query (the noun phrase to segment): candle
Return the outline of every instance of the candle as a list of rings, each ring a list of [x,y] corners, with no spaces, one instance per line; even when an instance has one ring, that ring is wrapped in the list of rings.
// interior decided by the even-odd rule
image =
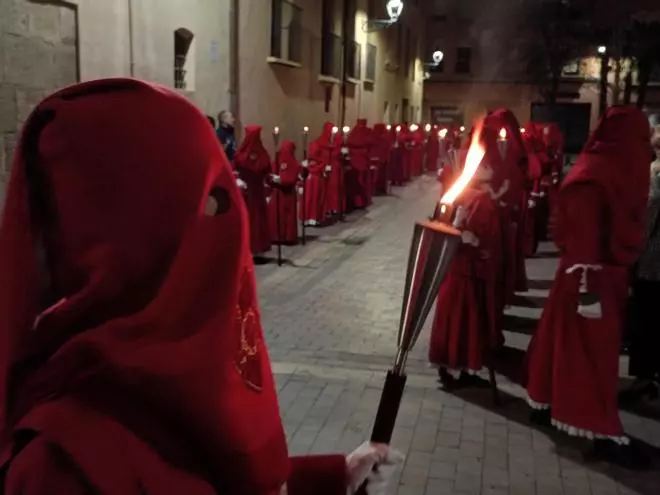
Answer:
[[[507,139],[507,132],[505,128],[502,128],[499,132],[499,139],[502,141],[506,141]]]
[[[279,141],[279,136],[280,130],[278,126],[275,126],[273,129],[273,139],[275,146],[276,153],[278,151]]]
[[[498,147],[501,155],[503,159],[506,157],[507,153],[507,132],[505,128],[502,128],[499,132],[499,138]]]
[[[443,129],[438,132],[440,139],[445,139],[448,131],[446,130],[448,129]]]
[[[347,140],[347,136],[350,131],[350,127],[348,126],[344,126],[342,130],[343,136],[343,141],[345,144]]]
[[[339,130],[337,126],[333,126],[331,134],[331,138],[330,143],[331,145],[334,144],[335,138]]]
[[[303,152],[306,158],[307,150],[308,137],[309,131],[309,127],[305,126],[303,129]]]
[[[525,134],[526,130],[524,127],[522,128],[520,128],[520,130],[521,134]]]
[[[388,124],[386,127],[387,130],[390,131],[392,127],[392,126]]]
[[[460,132],[462,133],[465,132],[466,129],[465,126],[461,126],[460,128]]]
[[[429,133],[430,133],[430,132],[432,128],[431,124],[426,124],[425,129],[426,132]]]

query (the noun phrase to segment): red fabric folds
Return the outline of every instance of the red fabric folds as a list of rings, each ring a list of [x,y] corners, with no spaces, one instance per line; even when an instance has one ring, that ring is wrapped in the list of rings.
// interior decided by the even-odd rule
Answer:
[[[553,418],[562,424],[595,434],[616,437],[623,435],[617,404],[619,352],[628,290],[628,269],[642,250],[649,176],[649,125],[644,113],[632,107],[615,107],[608,109],[590,138],[578,160],[561,187],[555,239],[561,251],[561,260],[549,300],[528,351],[528,393],[533,402],[551,407]],[[602,318],[586,318],[577,312],[581,277],[585,277],[587,291],[598,297],[602,308]],[[600,266],[599,270],[578,268],[568,272],[575,264]]]
[[[245,137],[235,154],[234,163],[239,176],[247,185],[247,190],[243,193],[250,220],[250,239],[251,251],[253,255],[263,254],[271,249],[271,240],[266,198],[266,185],[271,169],[271,160],[261,140],[261,126],[246,126],[245,131]]]
[[[273,174],[280,176],[280,184],[273,184],[273,191],[269,199],[269,216],[270,234],[273,242],[291,245],[298,244],[298,217],[297,213],[298,201],[297,187],[302,170],[302,166],[295,156],[295,144],[288,140],[283,142],[273,164]]]
[[[42,102],[28,120],[13,166],[0,233],[0,337],[3,408],[2,461],[7,473],[5,494],[43,494],[37,479],[25,477],[39,471],[51,493],[84,493],[90,484],[106,495],[187,493],[191,495],[232,494],[276,495],[290,476],[297,476],[297,462],[290,463],[260,319],[250,249],[247,211],[229,164],[208,121],[190,102],[168,89],[134,80],[117,79],[89,82],[60,91]],[[345,468],[335,461],[324,464],[331,474],[323,479],[345,480]],[[262,171],[252,158],[249,151],[244,168]]]

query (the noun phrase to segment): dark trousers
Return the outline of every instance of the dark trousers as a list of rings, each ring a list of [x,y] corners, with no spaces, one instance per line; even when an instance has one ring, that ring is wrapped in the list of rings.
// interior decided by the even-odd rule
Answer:
[[[660,373],[660,281],[651,281],[638,279],[633,282],[632,305],[632,321],[630,353],[629,374],[642,379],[652,379],[657,377]]]

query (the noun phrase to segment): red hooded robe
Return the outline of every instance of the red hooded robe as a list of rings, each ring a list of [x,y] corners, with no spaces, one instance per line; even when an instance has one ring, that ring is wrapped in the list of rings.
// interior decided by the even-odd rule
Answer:
[[[589,437],[605,436],[621,443],[626,441],[618,412],[619,354],[626,309],[629,269],[641,251],[645,236],[645,219],[649,182],[649,124],[645,114],[633,107],[614,107],[607,110],[586,145],[578,160],[562,184],[559,201],[556,242],[561,251],[561,259],[552,289],[537,330],[528,349],[528,375],[527,390],[531,406],[538,409],[550,408],[554,425],[571,434]],[[587,318],[578,312],[581,288],[597,296],[603,310],[600,318]]]
[[[373,143],[373,132],[367,125],[367,119],[358,119],[354,128],[350,131],[347,141],[347,146],[349,150],[350,168],[346,174],[346,194],[348,203],[355,208],[362,209],[370,205],[372,200],[371,193],[371,147]]]
[[[374,125],[373,134],[373,144],[371,150],[372,163],[374,163],[377,168],[375,177],[373,190],[374,194],[387,194],[388,190],[388,171],[392,141],[391,136],[387,129],[386,125],[382,123],[378,123]]]
[[[267,208],[267,199],[266,187],[271,171],[271,160],[261,140],[261,126],[246,126],[245,131],[245,137],[235,154],[234,163],[239,176],[247,185],[244,196],[250,220],[250,243],[252,254],[257,255],[267,252],[271,249],[271,242],[270,229]]]
[[[345,456],[289,458],[275,388],[260,322],[246,208],[225,155],[207,119],[188,100],[168,89],[134,80],[112,79],[79,84],[58,92],[39,104],[28,120],[15,157],[0,230],[0,391],[3,403],[0,460],[5,494],[128,495],[279,495],[284,482],[292,495],[346,495]]]
[[[430,132],[426,138],[426,172],[436,172],[438,169],[438,162],[440,154],[440,138],[438,135],[439,130],[438,130],[437,126],[433,126]]]
[[[282,142],[277,158],[273,163],[273,174],[280,176],[280,184],[273,184],[273,192],[270,197],[269,204],[269,217],[270,233],[274,243],[293,245],[298,243],[297,189],[302,167],[295,156],[296,145],[289,140]],[[279,229],[278,226],[278,207],[279,209]]]
[[[456,204],[467,210],[467,217],[460,229],[472,232],[479,240],[479,245],[462,244],[451,264],[447,276],[440,287],[429,345],[429,362],[435,366],[478,371],[484,366],[492,366],[495,354],[504,342],[501,326],[502,305],[498,298],[502,243],[500,218],[497,204],[479,182],[475,179],[459,197]],[[498,151],[487,143],[490,130],[484,127],[482,136],[486,151],[484,161],[489,163],[497,175]]]
[[[333,124],[328,122],[324,124],[321,136],[309,144],[308,163],[307,169],[309,173],[303,185],[306,189],[305,196],[305,208],[300,210],[301,220],[310,224],[320,226],[327,221],[329,212],[327,209],[327,197],[329,174],[327,170],[330,166],[330,153],[325,143],[329,142],[332,132]]]
[[[391,130],[392,148],[389,165],[389,175],[392,185],[402,186],[408,179],[407,170],[406,168],[408,164],[407,159],[407,152],[405,148],[405,136],[407,132],[405,123],[401,125],[393,125]]]

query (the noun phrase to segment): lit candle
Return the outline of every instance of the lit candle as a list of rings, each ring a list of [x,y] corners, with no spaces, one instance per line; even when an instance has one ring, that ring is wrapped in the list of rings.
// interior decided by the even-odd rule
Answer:
[[[506,157],[507,153],[507,132],[505,128],[502,128],[499,132],[499,138],[498,147],[501,155],[503,159]]]
[[[520,130],[521,134],[525,134],[526,130],[524,127],[522,128],[520,128]]]
[[[465,132],[466,129],[465,126],[461,126],[460,128],[460,132],[462,133]]]
[[[303,129],[303,153],[306,159],[307,155],[307,147],[308,141],[309,127],[305,126]]]
[[[430,133],[430,132],[432,128],[431,124],[426,124],[425,129],[426,132],[429,133]]]
[[[278,126],[275,126],[273,129],[273,139],[275,146],[276,153],[279,143],[279,138],[280,130]]]
[[[334,144],[335,138],[339,130],[337,126],[333,126],[331,134],[331,138],[330,143],[331,145]]]
[[[350,127],[348,126],[344,126],[342,130],[343,136],[343,141],[345,144],[347,140],[347,136],[350,131]]]
[[[392,127],[392,126],[388,124],[386,127],[387,130],[390,131]]]

